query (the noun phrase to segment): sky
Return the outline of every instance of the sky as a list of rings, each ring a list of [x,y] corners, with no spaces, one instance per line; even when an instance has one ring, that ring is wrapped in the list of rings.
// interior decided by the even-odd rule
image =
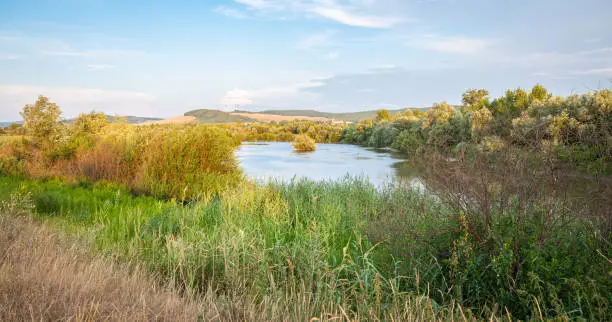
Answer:
[[[203,108],[224,110],[309,109],[332,112],[343,112],[386,108],[425,107],[441,101],[458,104],[462,93],[469,88],[487,88],[493,96],[501,96],[507,88],[529,88],[539,82],[559,96],[612,87],[612,0],[218,0],[186,1],[64,0],[0,0],[0,121],[16,121],[24,105],[35,101],[38,95],[45,95],[61,107],[66,118],[94,110],[111,114],[162,117],[176,116],[193,109]]]

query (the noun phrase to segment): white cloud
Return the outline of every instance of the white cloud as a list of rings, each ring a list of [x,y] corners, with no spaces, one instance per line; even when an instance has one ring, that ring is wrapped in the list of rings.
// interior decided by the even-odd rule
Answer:
[[[385,1],[381,1],[363,0],[359,1],[353,0],[235,0],[233,1],[246,7],[250,12],[262,14],[274,19],[286,18],[285,14],[302,16],[303,17],[315,17],[324,18],[342,24],[355,27],[374,28],[390,28],[395,25],[406,20],[396,17],[392,17],[379,14],[383,11],[388,11]],[[218,12],[224,14],[224,12]]]
[[[275,7],[275,3],[274,1],[264,0],[235,0],[235,2],[254,8],[259,9],[263,9],[268,8]]]
[[[40,52],[45,55],[55,56],[78,57],[88,58],[97,57],[119,57],[136,56],[144,54],[140,51],[128,50],[88,50],[80,51],[74,50],[68,47],[63,49],[45,49]]]
[[[315,94],[307,92],[307,89],[314,88],[322,85],[322,83],[317,81],[309,81],[311,82],[278,87],[272,87],[253,90],[235,89],[228,91],[219,103],[224,109],[232,110],[240,106],[256,105],[273,106],[288,106],[305,104],[313,99]]]
[[[214,12],[218,13],[225,16],[236,19],[244,19],[248,18],[247,14],[237,9],[225,6],[219,6],[214,9]]]
[[[334,36],[337,32],[334,30],[325,30],[325,31],[313,34],[306,37],[302,39],[298,42],[297,47],[299,49],[305,50],[309,50],[318,49],[322,47],[329,47]]]
[[[340,53],[336,51],[331,51],[333,52],[329,52],[324,56],[328,59],[336,59],[340,57]]]
[[[97,71],[102,71],[115,68],[116,67],[115,65],[101,64],[90,64],[86,66],[87,70],[90,71],[94,72]]]
[[[583,55],[593,55],[600,54],[611,53],[612,55],[612,47],[603,47],[605,48],[600,48],[588,50],[585,50],[578,52],[578,54]]]
[[[412,45],[418,47],[429,50],[447,53],[460,54],[475,54],[484,51],[492,45],[492,41],[480,38],[460,37],[449,37],[426,35],[428,36],[422,36],[411,42]]]
[[[391,17],[355,14],[339,8],[321,7],[314,7],[311,11],[319,16],[350,26],[372,28],[389,28],[403,21],[402,19]]]
[[[19,59],[19,56],[17,55],[4,53],[0,53],[0,60],[15,60]]]
[[[155,115],[153,108],[155,98],[145,93],[129,91],[117,91],[89,88],[67,87],[58,87],[23,85],[0,85],[0,106],[4,106],[0,112],[0,120],[14,121],[19,118],[19,113],[25,104],[30,104],[36,101],[38,95],[45,95],[52,101],[56,102],[63,110],[63,116],[68,118],[76,116],[81,112],[87,112],[93,110],[104,112],[109,114],[151,116]]]
[[[575,74],[582,75],[601,75],[601,74],[605,75],[607,74],[612,75],[612,67],[608,68],[597,68],[580,71],[576,71]]]
[[[337,46],[333,39],[337,32],[334,30],[325,30],[325,31],[313,34],[306,37],[298,41],[296,48],[305,51],[312,53],[322,58],[327,59],[335,59],[339,57],[340,53],[335,49]]]

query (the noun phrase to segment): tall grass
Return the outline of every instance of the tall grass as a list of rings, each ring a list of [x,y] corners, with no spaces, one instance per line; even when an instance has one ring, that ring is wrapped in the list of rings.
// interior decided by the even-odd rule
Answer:
[[[168,285],[198,297],[215,296],[236,319],[262,318],[284,320],[328,319],[334,317],[369,320],[390,319],[423,319],[475,317],[520,318],[558,317],[606,320],[609,316],[609,281],[607,277],[609,251],[596,228],[580,221],[564,227],[546,247],[531,246],[532,229],[538,230],[538,222],[525,226],[519,246],[524,260],[520,275],[512,276],[512,239],[517,227],[512,221],[516,213],[499,212],[493,215],[494,223],[487,234],[492,243],[483,243],[471,235],[471,223],[450,204],[440,203],[440,197],[430,197],[415,191],[395,188],[379,191],[366,182],[349,178],[336,182],[294,181],[290,183],[272,183],[267,186],[242,185],[236,189],[224,189],[215,196],[185,205],[144,196],[135,197],[116,186],[107,184],[67,186],[59,182],[22,181],[3,177],[0,181],[0,191],[22,190],[31,192],[39,216],[85,236],[103,253],[144,264],[150,271],[162,275]],[[237,311],[234,305],[219,299],[230,299],[253,310]]]
[[[144,193],[164,198],[187,199],[195,199],[218,192],[226,187],[237,185],[241,178],[233,153],[239,142],[227,135],[225,131],[213,127],[197,126],[157,126],[139,127],[116,124],[107,126],[102,132],[91,139],[94,143],[76,147],[57,142],[51,150],[42,149],[27,140],[15,141],[0,147],[0,173],[43,179],[61,178],[70,182],[88,181],[93,182],[101,180],[122,184],[138,193]],[[72,137],[62,141],[73,142]]]
[[[182,295],[175,291],[161,289],[152,278],[147,278],[145,269],[114,263],[110,259],[94,255],[90,251],[81,241],[69,238],[51,228],[34,223],[27,218],[0,213],[0,259],[0,321],[48,320],[123,320],[138,321],[167,320],[196,321],[200,317],[206,317],[202,303]]]

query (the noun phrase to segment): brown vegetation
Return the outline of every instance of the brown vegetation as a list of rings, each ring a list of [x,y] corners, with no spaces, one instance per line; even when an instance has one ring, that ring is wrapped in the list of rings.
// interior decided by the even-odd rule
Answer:
[[[11,214],[0,214],[0,259],[0,320],[9,322],[30,320],[53,321],[83,320],[136,321],[279,321],[336,320],[349,319],[343,305],[336,305],[329,299],[318,306],[309,290],[301,288],[279,298],[279,294],[271,294],[263,298],[261,303],[256,304],[240,291],[220,297],[212,290],[200,295],[183,294],[172,287],[160,287],[161,283],[154,278],[146,276],[146,272],[139,267],[130,267],[112,261],[106,257],[92,254],[83,247],[83,241],[71,239],[46,225],[39,224],[26,217],[22,217]],[[430,320],[440,320],[440,316],[450,316],[446,310],[437,315],[428,297],[420,297],[396,304],[389,314],[389,318],[407,321]],[[312,319],[320,308],[325,313]]]
[[[139,124],[137,125],[157,125],[178,124],[188,124],[197,123],[197,118],[193,116],[176,116],[178,117],[173,117],[166,119],[158,121],[147,122]]]
[[[316,144],[314,140],[307,135],[303,134],[302,135],[298,135],[293,143],[293,146],[296,152],[311,152],[316,150]]]
[[[180,295],[174,290],[164,291],[148,278],[140,268],[131,269],[86,252],[80,244],[62,237],[52,230],[32,222],[28,218],[0,215],[0,256],[2,260],[0,267],[0,321],[50,320],[119,320],[142,321],[160,320],[195,321],[198,316],[198,307],[195,302]]]
[[[318,122],[332,122],[332,119],[327,118],[323,117],[295,116],[287,116],[270,114],[254,113],[237,113],[230,113],[231,115],[242,116],[246,117],[262,122],[270,122],[293,121],[298,120]]]

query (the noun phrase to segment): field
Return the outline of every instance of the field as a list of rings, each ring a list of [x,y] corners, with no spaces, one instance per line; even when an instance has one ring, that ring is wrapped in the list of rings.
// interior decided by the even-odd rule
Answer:
[[[58,112],[31,119],[26,129],[8,129],[0,142],[0,252],[5,260],[0,267],[0,320],[46,319],[291,320],[387,320],[400,321],[435,320],[610,320],[612,185],[608,175],[610,152],[606,136],[610,128],[607,90],[569,99],[539,97],[537,88],[529,95],[531,102],[524,107],[497,109],[498,100],[485,107],[466,104],[464,113],[447,104],[435,105],[429,112],[409,111],[397,114],[379,110],[374,119],[347,126],[296,120],[275,124],[166,124],[147,126],[110,123],[104,114],[83,114],[70,124],[58,122]],[[243,140],[294,141],[298,138],[312,142],[349,142],[413,152],[413,167],[423,167],[426,192],[399,184],[378,188],[361,178],[316,182],[297,179],[287,182],[255,183],[244,177],[233,153]],[[581,193],[571,189],[579,178],[588,180]],[[36,104],[54,113],[53,104],[43,97]],[[505,133],[508,122],[514,129]]]
[[[142,125],[151,125],[155,124],[156,125],[177,124],[188,124],[197,122],[197,121],[196,117],[192,116],[181,116],[177,117],[174,117],[162,120],[146,122],[144,123],[139,124]]]
[[[231,115],[247,117],[256,121],[263,122],[275,122],[288,121],[303,120],[317,122],[331,122],[331,119],[320,117],[298,116],[285,116],[272,114],[254,113],[240,113],[232,112]]]

